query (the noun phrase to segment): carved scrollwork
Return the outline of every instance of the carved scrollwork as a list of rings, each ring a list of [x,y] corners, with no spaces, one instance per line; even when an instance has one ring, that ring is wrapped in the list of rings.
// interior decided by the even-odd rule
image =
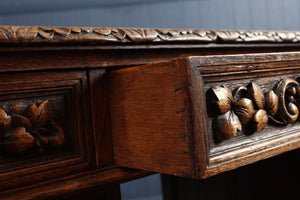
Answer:
[[[9,115],[2,109],[0,109],[0,143],[3,151],[14,154],[18,154],[20,155],[32,149],[35,149],[40,152],[43,152],[46,147],[58,148],[63,145],[65,136],[64,132],[61,127],[52,120],[51,106],[48,101],[43,101],[37,106],[34,104],[28,106],[25,116],[19,114],[13,113]],[[18,105],[14,105],[11,107],[18,109]]]
[[[274,90],[276,94],[277,94],[279,98],[279,102],[280,106],[278,112],[280,118],[282,123],[286,124],[293,123],[298,119],[299,114],[299,110],[295,103],[296,87],[299,87],[299,83],[296,80],[287,78],[289,79],[284,79],[277,84]]]
[[[261,88],[254,82],[249,83],[246,87],[242,86],[235,89],[232,95],[229,89],[225,86],[216,86],[208,90],[206,94],[207,98],[207,105],[209,112],[214,115],[213,130],[218,133],[218,140],[229,139],[235,136],[237,132],[243,130],[246,132],[254,133],[262,130],[268,122],[273,125],[285,125],[296,122],[299,116],[299,104],[297,100],[300,99],[300,88],[299,84],[296,80],[289,78],[280,81],[276,84],[273,90],[271,90],[264,94]]]

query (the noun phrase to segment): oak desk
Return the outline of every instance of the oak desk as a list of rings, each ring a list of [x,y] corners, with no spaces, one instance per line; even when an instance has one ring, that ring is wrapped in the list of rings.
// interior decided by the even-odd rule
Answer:
[[[300,147],[299,116],[300,32],[280,32],[147,29],[115,28],[22,27],[1,26],[0,31],[0,141],[1,145],[0,158],[0,199],[20,199],[81,198],[80,192],[91,190],[104,199],[119,199],[118,187],[119,183],[157,172],[195,179],[202,179],[274,156]]]

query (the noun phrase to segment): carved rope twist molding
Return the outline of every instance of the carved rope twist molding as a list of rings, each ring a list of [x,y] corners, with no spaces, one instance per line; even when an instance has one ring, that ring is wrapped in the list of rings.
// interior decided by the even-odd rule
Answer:
[[[232,92],[224,85],[222,86],[216,86],[208,90],[206,94],[207,98],[207,107],[210,114],[214,116],[213,125],[213,129],[216,141],[220,142],[220,141],[229,139],[235,136],[240,131],[244,130],[245,133],[252,133],[260,131],[264,128],[267,123],[271,125],[279,125],[283,126],[297,121],[299,116],[300,96],[300,89],[299,84],[296,80],[289,78],[282,80],[276,84],[273,90],[271,90],[264,94],[261,88],[254,82],[249,83],[247,86],[241,86],[237,88]]]
[[[179,29],[149,29],[127,28],[105,28],[83,27],[54,27],[18,26],[0,26],[0,43],[48,43],[71,42],[88,42],[103,43],[107,42],[120,43],[132,43],[155,42],[161,43],[162,42],[181,42],[216,43],[220,43],[224,42],[229,43],[240,43],[263,42],[269,42],[273,43],[284,42],[300,42],[300,32],[254,31],[227,31],[205,30]]]
[[[57,148],[61,147],[64,143],[64,132],[61,127],[52,120],[52,116],[50,104],[48,101],[43,101],[37,106],[34,104],[28,106],[27,111],[24,116],[19,114],[11,113],[13,114],[8,115],[4,109],[0,109],[0,140],[1,148],[4,152],[8,153],[17,154],[21,155],[30,150],[35,149],[42,153],[45,148],[53,147],[51,148]],[[12,110],[18,110],[18,105],[11,105]]]

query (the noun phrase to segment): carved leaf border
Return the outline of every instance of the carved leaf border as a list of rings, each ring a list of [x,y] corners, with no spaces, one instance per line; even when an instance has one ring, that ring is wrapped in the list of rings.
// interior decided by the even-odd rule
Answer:
[[[300,42],[300,32],[268,31],[229,31],[207,30],[179,29],[152,29],[130,28],[106,28],[84,27],[61,27],[15,26],[0,26],[0,43],[49,43],[70,42],[81,43],[85,42],[100,43],[105,43],[109,42],[116,43],[139,43],[152,42],[156,43],[171,42],[184,42],[207,43],[242,43],[265,42],[271,43],[290,42],[295,43]]]

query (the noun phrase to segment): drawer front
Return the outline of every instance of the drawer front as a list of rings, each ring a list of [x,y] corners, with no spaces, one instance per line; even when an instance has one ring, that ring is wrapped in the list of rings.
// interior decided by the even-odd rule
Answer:
[[[4,192],[14,188],[18,188],[64,176],[67,176],[85,170],[89,169],[95,165],[92,158],[93,150],[90,140],[90,131],[88,130],[89,116],[87,112],[89,109],[86,97],[87,88],[86,71],[53,71],[51,72],[37,72],[0,74],[0,122],[1,129],[0,174],[0,192]]]
[[[199,134],[198,141],[201,145],[201,151],[206,152],[206,155],[199,155],[200,165],[202,169],[200,173],[202,177],[207,177],[264,159],[268,158],[293,149],[300,147],[299,104],[300,91],[298,79],[300,74],[299,59],[300,53],[290,53],[249,54],[241,55],[194,57],[189,59],[190,65],[193,98],[194,102],[203,102],[200,104],[193,104],[194,114],[195,112],[194,125],[197,131],[194,134]]]
[[[117,70],[111,73],[111,95],[112,126],[116,163],[122,166],[132,167],[194,178],[204,178],[289,151],[300,147],[299,105],[300,95],[299,79],[300,71],[300,52],[284,52],[281,53],[247,54],[233,55],[199,56],[162,63]],[[118,87],[118,91],[114,92],[114,87]]]

